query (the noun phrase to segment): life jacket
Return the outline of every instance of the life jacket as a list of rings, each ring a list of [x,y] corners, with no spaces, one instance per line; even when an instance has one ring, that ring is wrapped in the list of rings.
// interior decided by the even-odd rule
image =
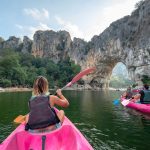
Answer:
[[[144,90],[143,89],[144,93],[143,103],[147,104],[150,103],[150,90]]]
[[[31,97],[31,99],[29,101],[29,108],[30,110],[28,123],[26,125],[25,130],[32,129],[38,129],[47,127],[51,125],[53,125],[60,122],[59,118],[58,118],[54,109],[53,107],[52,109],[49,103],[49,96],[43,95],[39,95],[41,96]]]

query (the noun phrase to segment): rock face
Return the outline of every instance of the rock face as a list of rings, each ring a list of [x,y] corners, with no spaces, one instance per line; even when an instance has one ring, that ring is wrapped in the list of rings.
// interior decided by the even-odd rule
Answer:
[[[97,72],[91,76],[85,77],[85,80],[92,85],[101,88],[106,88],[109,86],[109,82],[112,71],[115,65],[119,62],[121,62],[125,64],[132,80],[138,81],[140,82],[143,75],[150,76],[150,0],[145,0],[144,2],[140,2],[139,6],[132,14],[114,22],[102,33],[98,36],[94,36],[91,41],[83,46],[84,48],[88,43],[87,50],[87,54],[81,58],[84,58],[84,62],[78,55],[80,54],[74,52],[70,53],[70,57],[74,59],[75,58],[79,58],[75,60],[84,68],[91,66],[97,66]],[[80,49],[80,44],[78,44],[78,48],[76,45],[76,49]]]
[[[32,45],[32,40],[31,40],[26,36],[24,36],[23,41],[23,46],[21,51],[24,53],[31,53]]]
[[[77,64],[80,64],[82,67],[82,63],[85,63],[86,59],[85,61],[85,58],[87,54],[87,49],[88,51],[87,47],[88,43],[83,40],[78,38],[74,38],[73,42],[72,43],[71,48],[70,48],[68,53],[72,60],[75,60],[73,61]]]
[[[34,35],[34,39],[32,47],[32,53],[34,56],[45,57],[50,57],[51,59],[52,60],[57,63],[59,61],[66,58],[67,57],[67,53],[71,47],[71,38],[69,33],[65,31],[63,31],[55,32],[51,30],[47,31],[37,31]]]
[[[5,49],[9,48],[16,49],[20,49],[21,42],[20,38],[16,38],[15,36],[11,36],[7,41],[3,42],[3,48]]]
[[[93,87],[97,89],[100,88],[108,88],[111,75],[113,69],[118,62],[121,62],[125,64],[129,73],[130,78],[136,81],[141,82],[142,76],[146,75],[150,77],[150,0],[140,1],[138,8],[129,16],[125,16],[125,17],[114,22],[103,32],[99,35],[92,38],[90,42],[86,42],[82,39],[76,38],[72,41],[68,32],[64,31],[55,32],[50,30],[46,31],[37,31],[34,35],[33,42],[28,37],[24,37],[23,43],[20,43],[20,38],[10,37],[6,42],[0,37],[0,48],[13,48],[17,49],[20,48],[23,53],[30,53],[36,57],[47,57],[57,63],[61,60],[69,56],[75,63],[80,65],[84,69],[89,67],[96,66],[97,68],[96,73],[83,77],[87,88]]]
[[[1,37],[0,38],[0,49],[3,48],[4,39]]]
[[[9,39],[5,41],[4,39],[0,37],[0,49],[11,49],[25,53],[31,53],[32,44],[32,40],[31,40],[26,36],[24,36],[23,41],[23,43],[20,38],[16,38],[15,36],[11,36],[10,38],[9,36]]]

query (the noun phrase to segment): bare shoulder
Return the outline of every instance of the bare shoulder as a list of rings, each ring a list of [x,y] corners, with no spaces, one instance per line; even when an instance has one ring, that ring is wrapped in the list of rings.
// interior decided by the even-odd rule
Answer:
[[[60,99],[58,97],[54,95],[50,95],[50,100],[53,101]]]
[[[57,96],[51,95],[49,97],[49,102],[52,108],[55,104],[57,99]]]

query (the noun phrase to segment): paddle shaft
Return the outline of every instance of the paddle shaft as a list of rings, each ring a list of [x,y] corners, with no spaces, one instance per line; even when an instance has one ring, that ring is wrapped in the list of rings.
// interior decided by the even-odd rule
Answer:
[[[69,87],[73,84],[79,80],[84,76],[90,73],[91,73],[97,69],[94,67],[93,68],[89,68],[84,70],[79,73],[73,78],[71,82],[70,82],[62,88],[60,89],[63,90],[68,87]],[[54,94],[57,95],[57,93]]]

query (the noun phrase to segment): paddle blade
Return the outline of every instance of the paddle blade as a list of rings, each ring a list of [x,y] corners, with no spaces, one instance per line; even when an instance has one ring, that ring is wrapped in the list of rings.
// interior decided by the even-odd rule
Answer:
[[[25,121],[25,117],[27,116],[20,115],[14,119],[14,123],[18,123],[19,124],[24,122]]]
[[[120,101],[119,99],[115,99],[114,101],[113,99],[113,104],[116,105],[118,105]]]
[[[74,83],[78,81],[80,79],[85,75],[89,74],[95,71],[97,69],[94,67],[90,68],[87,69],[82,71],[74,77],[70,83],[70,84],[67,85],[70,86]]]
[[[124,100],[121,102],[123,106],[127,106],[130,102],[130,100]]]

